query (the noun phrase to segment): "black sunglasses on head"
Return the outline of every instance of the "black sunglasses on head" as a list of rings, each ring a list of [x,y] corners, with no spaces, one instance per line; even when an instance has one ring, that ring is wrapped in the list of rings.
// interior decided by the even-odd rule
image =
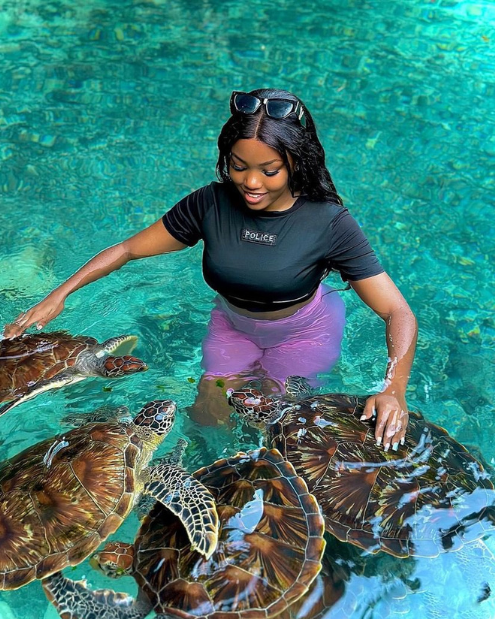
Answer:
[[[283,119],[294,113],[303,127],[306,127],[306,119],[302,104],[298,101],[280,98],[260,98],[252,94],[236,91],[231,94],[230,105],[231,114],[239,113],[248,114],[253,114],[259,109],[261,105],[264,105],[267,116],[277,119]]]

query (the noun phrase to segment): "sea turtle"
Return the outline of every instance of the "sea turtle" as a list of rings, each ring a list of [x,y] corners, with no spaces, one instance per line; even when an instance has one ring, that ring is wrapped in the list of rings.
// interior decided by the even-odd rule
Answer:
[[[340,540],[353,543],[372,552],[383,550],[397,557],[418,556],[433,557],[444,551],[460,547],[464,542],[481,537],[495,522],[494,488],[483,467],[467,450],[443,429],[425,420],[420,413],[410,412],[405,444],[399,446],[397,451],[387,452],[376,445],[373,420],[360,420],[367,398],[340,394],[309,394],[305,389],[303,379],[289,377],[286,396],[270,397],[251,387],[227,392],[231,406],[249,423],[265,429],[269,445],[278,449],[294,466],[296,472],[306,480],[309,490],[317,499],[325,517],[327,530]]]
[[[36,444],[0,465],[0,590],[16,589],[35,579],[41,579],[67,566],[78,564],[96,549],[100,543],[118,528],[142,493],[150,494],[178,516],[187,531],[192,547],[207,556],[211,555],[217,543],[218,517],[212,495],[203,485],[180,468],[167,464],[148,467],[154,451],[171,429],[175,418],[176,405],[168,399],[147,403],[131,422],[116,419],[88,424]]]
[[[73,336],[63,331],[27,334],[11,339],[0,340],[0,402],[9,402],[0,408],[0,416],[22,402],[33,397],[42,392],[82,380],[89,376],[100,376],[108,378],[115,378],[147,370],[147,365],[141,360],[130,355],[137,342],[137,336],[125,335],[113,337],[100,344],[96,339],[86,336]]]
[[[307,490],[305,482],[295,474],[293,466],[284,460],[278,451],[261,449],[217,461],[193,473],[193,477],[206,486],[214,495],[220,520],[219,541],[216,550],[208,560],[192,550],[180,521],[157,502],[145,518],[133,544],[112,543],[94,556],[91,562],[100,566],[107,575],[117,576],[125,573],[133,575],[139,587],[138,600],[107,590],[88,590],[83,582],[75,582],[58,573],[43,581],[45,592],[61,616],[82,619],[101,617],[107,619],[143,619],[152,609],[163,619],[178,617],[185,619],[267,619],[280,613],[305,594],[320,570],[324,547],[324,522],[315,499]]]

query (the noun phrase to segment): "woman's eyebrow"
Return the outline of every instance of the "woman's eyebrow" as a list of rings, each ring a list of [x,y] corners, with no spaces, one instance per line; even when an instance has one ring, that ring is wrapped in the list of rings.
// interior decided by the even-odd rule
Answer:
[[[282,161],[283,160],[277,158],[270,161],[264,162],[259,164],[259,166],[266,166],[276,162]],[[233,156],[241,162],[245,164],[247,163],[241,158],[233,152],[231,152],[231,156]]]

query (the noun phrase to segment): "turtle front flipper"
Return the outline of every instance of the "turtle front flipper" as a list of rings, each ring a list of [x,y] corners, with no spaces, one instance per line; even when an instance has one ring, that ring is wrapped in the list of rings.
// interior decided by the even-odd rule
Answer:
[[[98,357],[109,354],[116,355],[130,355],[137,345],[138,337],[131,335],[120,335],[122,336],[113,337],[107,340],[97,347],[99,350],[95,353]]]
[[[159,458],[153,459],[151,466],[152,467],[165,464],[180,468],[182,467],[182,463],[186,448],[188,444],[184,439],[179,438],[174,448],[170,452]],[[142,521],[156,503],[155,498],[150,494],[143,494],[139,498],[138,502],[134,506],[134,510],[139,520]]]
[[[86,377],[82,375],[76,374],[71,370],[67,370],[49,379],[38,382],[29,389],[20,397],[8,403],[0,408],[0,416],[4,414],[11,409],[25,401],[33,398],[43,392],[60,388],[70,383],[78,382],[85,379]]]
[[[215,550],[218,540],[219,521],[214,498],[207,488],[184,470],[167,464],[162,464],[148,469],[149,476],[144,491],[160,502],[179,518],[185,528],[193,549],[209,558]]]
[[[137,345],[138,337],[129,335],[123,335],[111,338],[100,344],[95,345],[83,361],[81,357],[80,364],[89,375],[97,375],[108,378],[117,378],[136,373],[145,371],[149,368],[144,361],[131,355],[131,353]]]
[[[309,397],[313,394],[313,390],[308,380],[304,377],[296,375],[291,375],[286,378],[285,385],[286,394],[291,397],[295,399]]]
[[[159,462],[153,463],[157,465],[160,464],[167,464],[172,465],[177,467],[181,467],[184,455],[188,444],[186,440],[182,438],[179,438],[174,448],[167,454],[161,458]]]
[[[84,581],[74,581],[63,576],[60,571],[42,581],[44,591],[49,601],[53,604],[60,616],[66,619],[93,619],[97,617],[108,619],[144,619],[151,609],[151,605],[141,602],[137,602],[130,596],[110,590],[88,590]]]
[[[129,410],[126,406],[113,407],[107,406],[102,406],[89,413],[71,413],[62,417],[62,423],[75,427],[79,427],[87,425],[91,423],[104,423],[112,421],[117,421],[123,423],[128,422],[132,422],[132,417]]]

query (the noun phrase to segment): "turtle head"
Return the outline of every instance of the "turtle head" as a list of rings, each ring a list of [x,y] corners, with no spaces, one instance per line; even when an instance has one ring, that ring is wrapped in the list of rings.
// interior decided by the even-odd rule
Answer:
[[[134,548],[132,544],[117,542],[110,542],[100,551],[94,554],[90,560],[90,566],[111,578],[118,578],[124,575],[132,575],[134,552]]]
[[[148,429],[154,434],[158,435],[163,438],[169,433],[173,426],[175,418],[175,414],[177,409],[175,402],[168,400],[155,400],[145,405],[134,419],[134,424],[144,429]]]
[[[233,407],[236,412],[251,425],[259,427],[263,427],[277,420],[280,415],[280,400],[274,397],[265,396],[261,391],[253,388],[243,388],[238,390],[228,389],[226,393],[229,405]]]
[[[99,369],[102,376],[110,378],[116,378],[140,372],[146,371],[148,367],[145,362],[138,358],[130,355],[126,355],[124,356],[109,356],[102,359]]]

